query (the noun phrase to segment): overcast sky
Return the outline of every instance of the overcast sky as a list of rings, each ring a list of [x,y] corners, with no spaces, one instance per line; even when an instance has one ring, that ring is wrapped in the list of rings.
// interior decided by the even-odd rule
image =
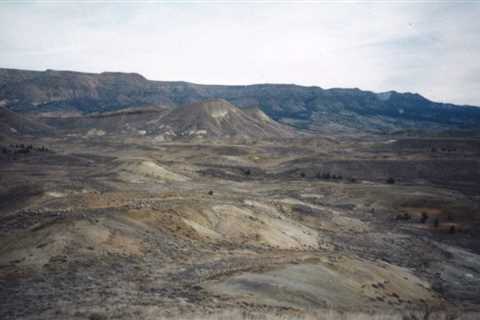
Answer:
[[[401,1],[395,2],[306,2],[298,3],[270,2],[266,3],[190,2],[175,3],[147,2],[142,3],[89,1],[83,4],[61,1],[42,1],[16,2],[0,3],[0,67],[42,70],[54,69],[96,72],[109,71],[139,72],[151,80],[180,80],[210,84],[292,83],[304,85],[316,85],[324,88],[337,87],[354,87],[375,91],[391,90],[417,92],[433,100],[463,104],[480,105],[480,2]]]

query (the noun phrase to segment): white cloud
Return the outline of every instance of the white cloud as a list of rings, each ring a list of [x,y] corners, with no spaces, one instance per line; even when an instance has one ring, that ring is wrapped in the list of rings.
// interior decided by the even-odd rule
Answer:
[[[112,4],[88,3],[84,5],[40,2],[27,4],[0,4],[0,63],[2,67],[42,69],[70,69],[84,71],[118,71],[139,72],[152,79],[163,80],[181,80],[204,83],[241,84],[271,82],[293,83],[326,87],[356,87],[376,91],[392,90],[417,92],[436,100],[480,105],[480,75],[480,41],[478,37],[480,4],[428,2],[422,3],[339,3],[197,4],[134,3]]]

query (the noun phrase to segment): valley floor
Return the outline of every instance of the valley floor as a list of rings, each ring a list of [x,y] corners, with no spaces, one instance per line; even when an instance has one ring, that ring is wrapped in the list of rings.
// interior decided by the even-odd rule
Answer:
[[[330,137],[244,143],[156,143],[144,138],[120,140],[107,137],[66,139],[27,140],[1,143],[4,149],[0,158],[0,319],[276,319],[478,319],[480,312],[480,142],[446,139],[395,140],[375,137]]]

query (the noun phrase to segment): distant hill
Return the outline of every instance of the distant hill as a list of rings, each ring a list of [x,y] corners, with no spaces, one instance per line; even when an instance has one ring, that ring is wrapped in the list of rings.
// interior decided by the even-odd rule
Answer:
[[[14,112],[4,107],[0,107],[0,136],[5,137],[12,137],[24,135],[44,135],[52,133],[52,128],[20,114]]]
[[[109,134],[117,135],[121,134],[132,135],[144,135],[148,132],[152,133],[157,127],[157,123],[162,116],[171,110],[159,107],[137,107],[135,108],[127,108],[115,111],[99,113],[91,113],[86,115],[80,116],[64,117],[66,116],[56,117],[49,115],[45,117],[43,112],[39,120],[56,129],[60,132],[71,134],[80,134],[101,135]]]
[[[219,99],[199,102],[171,109],[156,107],[142,107],[123,109],[116,111],[100,113],[92,113],[84,116],[64,117],[44,117],[40,120],[63,132],[90,136],[117,135],[141,135],[152,136],[158,140],[193,139],[247,138],[251,139],[262,138],[293,137],[296,131],[289,126],[278,123],[270,118],[258,109],[246,109],[242,110],[234,106],[225,100]]]
[[[159,122],[159,129],[163,134],[177,136],[208,137],[212,138],[235,137],[258,138],[292,137],[295,134],[291,127],[277,123],[259,110],[258,113],[246,112],[234,106],[227,101],[222,99],[210,100],[195,103],[177,108],[173,110],[163,117]]]
[[[433,102],[418,94],[410,93],[400,93],[393,91],[377,93],[355,89],[323,89],[319,87],[308,87],[286,84],[265,84],[242,86],[202,85],[184,82],[149,81],[139,74],[123,73],[104,73],[98,74],[48,70],[43,72],[6,69],[0,69],[0,105],[19,112],[61,112],[79,112],[83,114],[114,111],[126,108],[159,105],[172,108],[212,99],[224,99],[240,108],[257,107],[271,118],[297,127],[306,128],[319,132],[361,132],[384,133],[406,130],[431,130],[435,131],[456,130],[477,130],[480,126],[480,108]]]

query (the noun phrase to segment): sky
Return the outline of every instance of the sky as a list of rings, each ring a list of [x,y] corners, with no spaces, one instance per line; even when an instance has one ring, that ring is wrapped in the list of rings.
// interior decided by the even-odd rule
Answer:
[[[94,72],[112,71],[137,72],[152,80],[179,80],[208,84],[291,83],[308,86],[355,88],[380,92],[391,90],[419,93],[435,101],[475,105],[480,106],[480,1],[293,1],[183,1],[179,2],[141,1],[4,1],[0,2],[0,67],[39,70],[49,69]]]

